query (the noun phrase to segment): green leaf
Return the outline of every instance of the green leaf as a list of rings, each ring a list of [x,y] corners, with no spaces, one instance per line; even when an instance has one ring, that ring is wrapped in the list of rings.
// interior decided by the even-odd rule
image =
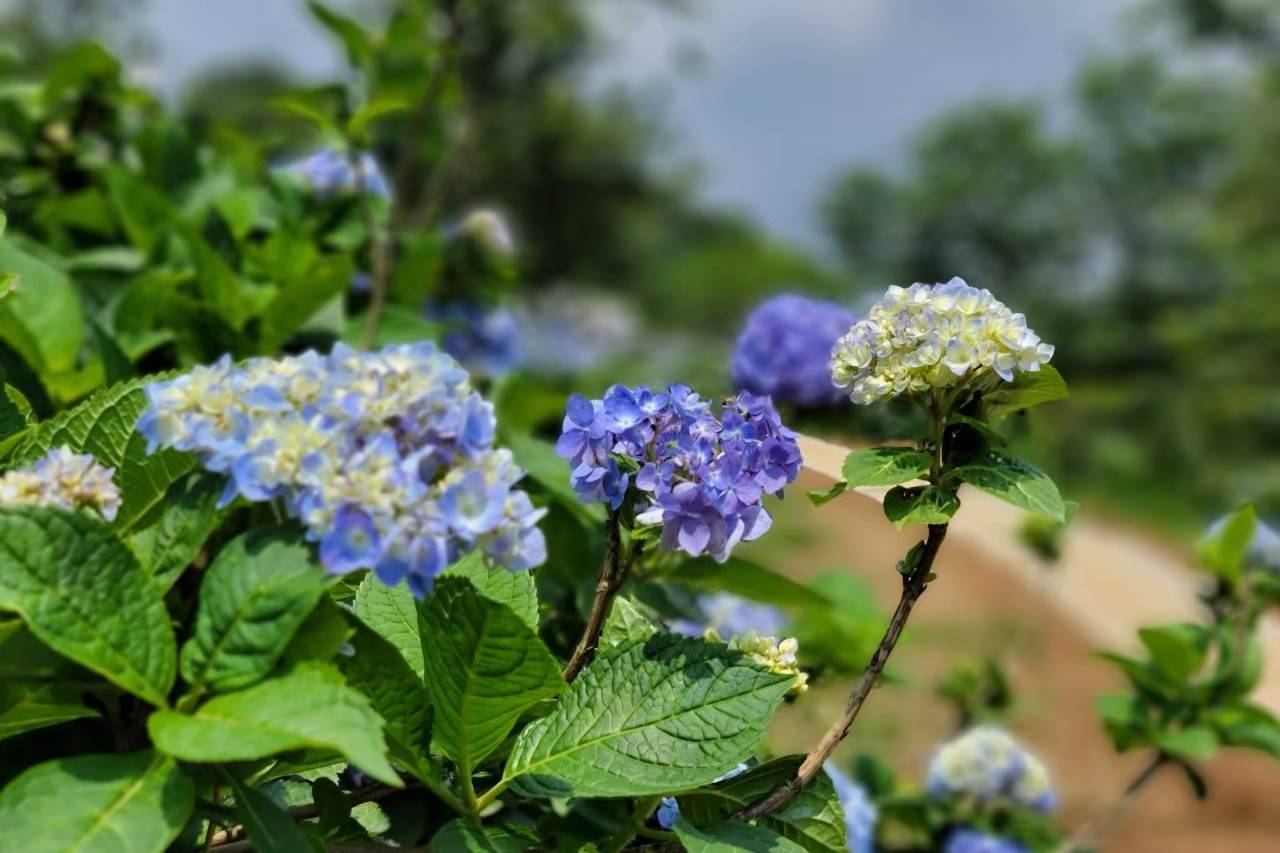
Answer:
[[[843,494],[848,488],[848,484],[843,481],[838,481],[826,490],[812,490],[807,493],[810,500],[814,506],[821,506]]]
[[[307,120],[315,124],[321,132],[336,133],[338,129],[335,123],[334,116],[330,114],[325,103],[320,99],[312,97],[307,92],[297,92],[279,95],[271,99],[270,103],[279,110]]]
[[[176,643],[165,604],[131,553],[104,524],[87,516],[48,508],[16,507],[0,510],[0,609],[20,613],[35,636],[60,654],[96,672],[154,705],[164,706],[175,677]]]
[[[932,460],[929,454],[912,448],[879,447],[855,451],[847,456],[842,467],[847,487],[896,485],[925,476],[929,472]]]
[[[986,414],[990,421],[999,421],[1011,414],[1069,396],[1066,384],[1060,373],[1050,365],[1042,365],[1039,371],[1019,374],[1013,383],[1002,384],[983,398]]]
[[[671,573],[671,579],[698,589],[727,591],[741,597],[781,607],[819,607],[831,603],[823,595],[789,577],[750,560],[734,556],[720,564],[709,558],[697,558],[679,563]]]
[[[533,722],[519,734],[505,769],[506,778],[515,780],[518,789],[531,796],[609,797],[659,794],[709,784],[750,756],[781,701],[794,684],[794,676],[771,672],[722,644],[663,633],[593,662],[574,681],[551,715]]]
[[[65,273],[22,249],[12,240],[0,241],[0,271],[18,274],[19,285],[0,302],[0,311],[26,331],[39,354],[39,365],[54,373],[71,371],[75,368],[85,333],[85,324],[82,305],[76,289]],[[23,353],[20,341],[9,340],[11,345]],[[6,324],[0,324],[0,336],[8,337],[4,332]]]
[[[748,824],[736,821],[726,821],[705,827],[695,827],[681,816],[675,823],[675,834],[688,853],[804,853],[805,848],[781,836],[764,826]]]
[[[227,775],[235,798],[237,814],[245,827],[248,838],[258,853],[299,853],[323,848],[315,844],[303,831],[292,816],[264,794],[233,777]]]
[[[953,491],[933,486],[909,488],[897,485],[886,494],[883,507],[886,515],[899,529],[908,524],[943,524],[948,523],[961,504]]]
[[[0,457],[10,447],[20,439],[22,435],[29,427],[33,419],[30,405],[17,390],[8,385],[4,385],[0,391]]]
[[[102,464],[115,468],[114,480],[122,491],[123,503],[114,523],[117,528],[128,529],[164,499],[170,485],[194,467],[195,457],[190,454],[166,449],[148,456],[145,439],[133,428],[147,405],[144,388],[148,381],[153,381],[158,377],[149,377],[112,386],[93,394],[88,400],[36,426],[13,451],[13,464],[22,465],[34,462],[52,448],[64,445],[79,453],[89,453]]]
[[[564,689],[559,665],[531,627],[508,607],[482,596],[466,578],[443,577],[437,580],[434,593],[421,604],[421,633],[426,671],[426,686],[435,714],[435,744],[464,768],[472,768],[502,743],[525,710]]]
[[[495,827],[474,827],[460,818],[447,824],[432,838],[430,849],[436,853],[522,853],[530,848],[526,842]]]
[[[338,664],[349,685],[366,696],[373,708],[386,724],[385,735],[391,755],[421,779],[430,766],[430,710],[422,681],[391,643],[363,624],[359,624],[350,642],[354,652],[338,658]]]
[[[596,503],[585,504],[570,485],[570,471],[567,463],[556,454],[552,444],[520,433],[506,436],[506,442],[519,466],[525,470],[529,478],[536,482],[575,516],[596,526],[603,523],[605,514],[602,506]]]
[[[992,453],[983,460],[960,467],[953,472],[953,476],[1014,505],[1032,512],[1046,516],[1060,523],[1066,523],[1066,507],[1056,485],[1046,474],[1025,461]]]
[[[368,775],[399,788],[400,780],[386,759],[382,734],[383,724],[366,697],[348,687],[335,667],[318,663],[302,663],[285,673],[246,689],[213,698],[190,715],[166,710],[151,714],[147,727],[156,748],[180,760],[196,762],[249,761],[303,748],[327,749],[339,752]]]
[[[464,577],[470,581],[480,595],[490,600],[508,607],[536,633],[538,627],[538,611],[536,587],[531,573],[527,571],[511,571],[487,566],[482,553],[475,550],[446,569],[443,575]]]
[[[308,0],[307,5],[309,10],[314,18],[341,41],[350,63],[354,66],[360,66],[372,56],[374,48],[372,40],[362,27],[352,19],[336,12],[315,0]]]
[[[1206,760],[1212,757],[1218,746],[1218,739],[1214,730],[1206,726],[1192,726],[1175,732],[1157,733],[1154,737],[1155,743],[1164,751],[1177,757],[1196,760]]]
[[[331,301],[345,292],[350,285],[353,271],[349,259],[324,261],[314,264],[305,273],[283,282],[273,299],[268,303],[261,317],[258,348],[263,354],[273,354],[291,339],[295,333]]]
[[[1220,712],[1214,722],[1222,743],[1226,745],[1255,749],[1280,760],[1280,722],[1267,710],[1257,706],[1245,705],[1227,709]]]
[[[316,606],[297,629],[280,659],[282,665],[290,666],[307,661],[331,661],[339,654],[355,632],[354,624],[359,620],[349,619],[347,610],[327,595],[322,595]]]
[[[207,539],[221,524],[229,513],[229,508],[218,508],[218,502],[223,486],[220,476],[201,472],[174,482],[167,491],[155,521],[131,534],[126,542],[157,588],[166,592],[197,555]]]
[[[182,676],[195,694],[208,690],[223,692],[249,686],[265,676],[274,667],[296,631],[327,588],[333,578],[314,562],[310,549],[293,529],[254,530],[226,544],[205,574],[201,586],[193,634],[183,648],[180,660]]]
[[[162,853],[177,836],[189,818],[194,804],[194,785],[171,759],[147,751],[124,754],[81,755],[42,763],[23,772],[0,793],[0,822],[10,849],[32,853]]]
[[[655,635],[666,630],[662,623],[649,615],[637,604],[628,598],[620,596],[615,599],[605,622],[597,648],[597,655],[602,656],[646,641]]]
[[[1192,624],[1178,624],[1166,626],[1143,628],[1138,631],[1139,638],[1150,653],[1157,670],[1174,684],[1183,684],[1202,667],[1208,650],[1209,637],[1205,628]]]
[[[1198,551],[1202,562],[1211,572],[1233,583],[1238,583],[1242,576],[1248,552],[1257,524],[1256,509],[1251,505],[1245,505],[1227,516],[1212,532],[1197,543]]]
[[[363,138],[370,124],[387,115],[409,110],[413,108],[413,104],[399,97],[391,96],[381,96],[374,99],[358,110],[351,118],[348,123],[348,132],[354,137]]]
[[[89,326],[103,369],[104,380],[108,385],[131,379],[138,375],[132,363],[112,336],[98,322],[90,320]]]
[[[389,641],[404,658],[416,675],[421,679],[424,672],[423,652],[417,608],[413,595],[405,585],[389,586],[378,579],[371,571],[362,581],[357,590],[354,608],[355,615],[366,625]]]
[[[848,848],[844,814],[830,777],[825,773],[821,773],[783,808],[760,819],[761,824],[813,853],[844,853]],[[789,756],[762,764],[734,777],[679,797],[680,813],[690,821],[699,825],[722,821],[764,797],[793,776],[804,756]]]
[[[2,685],[0,689],[0,739],[73,720],[99,716],[96,712],[74,701],[69,690],[58,691],[50,686]]]

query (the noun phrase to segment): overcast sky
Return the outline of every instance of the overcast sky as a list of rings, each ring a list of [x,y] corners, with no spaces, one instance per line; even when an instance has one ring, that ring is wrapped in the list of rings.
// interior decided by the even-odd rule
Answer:
[[[688,16],[656,12],[633,0],[597,0],[610,39],[591,84],[618,81],[644,86],[665,104],[667,118],[681,138],[681,153],[694,155],[704,166],[706,198],[743,209],[782,236],[820,246],[813,205],[839,167],[857,161],[895,166],[905,139],[927,118],[979,96],[1061,94],[1073,70],[1088,53],[1105,48],[1132,0],[701,0]],[[170,90],[199,69],[249,56],[272,56],[304,72],[321,74],[336,66],[331,45],[309,20],[300,0],[150,0],[145,22],[161,48],[152,73]],[[700,56],[693,73],[678,72],[681,56]]]

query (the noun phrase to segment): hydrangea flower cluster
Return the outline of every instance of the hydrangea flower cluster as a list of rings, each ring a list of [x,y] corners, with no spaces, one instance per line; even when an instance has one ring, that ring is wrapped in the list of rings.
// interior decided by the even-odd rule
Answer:
[[[571,396],[556,451],[572,465],[572,483],[582,500],[620,507],[631,483],[648,501],[636,518],[637,524],[662,524],[661,547],[697,556],[706,553],[722,563],[739,541],[750,541],[766,533],[772,519],[760,503],[764,495],[778,493],[798,476],[802,458],[793,432],[784,427],[769,398],[745,393],[727,399],[718,419],[709,404],[684,385],[672,385],[665,394],[615,384],[600,401]],[[633,477],[619,466],[617,456],[639,467]]]
[[[253,502],[280,499],[290,515],[303,522],[327,569],[338,574],[368,567],[391,586],[406,578],[415,595],[426,594],[440,570],[476,547],[497,564],[512,570],[526,569],[545,561],[545,541],[536,524],[543,514],[515,484],[523,475],[507,449],[496,449],[493,407],[472,390],[465,370],[429,342],[361,353],[339,344],[327,357],[313,352],[280,359],[252,359],[238,367],[228,359],[146,387],[149,405],[137,424],[151,451],[164,446],[197,453],[207,469],[229,476],[224,501],[239,495]]]
[[[948,835],[942,853],[1029,853],[1026,847],[1012,840],[992,835],[974,829],[965,828],[955,830]]]
[[[491,377],[502,376],[519,367],[522,361],[517,325],[514,315],[502,306],[490,306],[468,299],[430,305],[425,313],[428,318],[442,323],[445,327],[441,342],[443,349],[459,361],[468,371]]]
[[[848,850],[852,853],[873,853],[875,840],[875,832],[878,820],[878,809],[871,801],[863,787],[834,766],[830,761],[824,765],[824,770],[832,782],[845,817]]]
[[[276,173],[298,178],[316,194],[323,197],[355,194],[357,190],[388,199],[391,194],[390,187],[378,163],[371,153],[365,152],[358,154],[361,176],[360,186],[357,188],[357,176],[348,153],[337,149],[322,149],[294,162],[276,168]]]
[[[1055,349],[1027,327],[1025,315],[1012,312],[986,289],[974,289],[957,277],[943,285],[914,284],[907,288],[892,286],[867,315],[838,340],[831,354],[831,375],[836,386],[847,390],[853,403],[864,404],[901,395],[955,386],[964,382],[992,376],[1011,382],[1016,372],[1034,372],[1050,360]]]
[[[0,504],[23,504],[55,507],[71,511],[87,508],[94,511],[105,520],[113,521],[122,503],[121,493],[113,480],[114,469],[100,464],[90,454],[76,454],[64,445],[52,449],[31,465],[5,472],[0,478]]]
[[[1029,753],[1007,732],[996,726],[976,726],[940,747],[931,762],[928,773],[927,790],[934,796],[957,795],[970,797],[980,802],[1005,800],[1042,812],[1053,809],[1055,798],[1047,770],[1041,762]]]
[[[732,380],[736,388],[754,393],[770,395],[776,401],[811,407],[835,405],[844,399],[844,394],[832,384],[829,364],[833,346],[855,321],[854,314],[838,304],[793,294],[782,294],[764,301],[751,312],[737,341],[732,363]]]

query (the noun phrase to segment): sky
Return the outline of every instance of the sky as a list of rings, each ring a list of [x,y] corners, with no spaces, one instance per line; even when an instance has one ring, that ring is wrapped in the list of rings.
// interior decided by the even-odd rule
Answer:
[[[663,106],[680,154],[701,163],[703,198],[739,209],[781,236],[815,248],[824,247],[815,212],[820,195],[841,168],[855,162],[899,166],[910,134],[933,116],[982,96],[1062,96],[1074,69],[1092,52],[1105,50],[1132,0],[694,0],[692,12],[675,15],[632,0],[598,0],[597,10],[608,39],[585,86],[619,83],[641,88]],[[303,73],[322,74],[337,66],[333,47],[308,18],[301,0],[150,0],[143,22],[161,48],[149,74],[170,92],[203,67],[251,56],[276,56]]]

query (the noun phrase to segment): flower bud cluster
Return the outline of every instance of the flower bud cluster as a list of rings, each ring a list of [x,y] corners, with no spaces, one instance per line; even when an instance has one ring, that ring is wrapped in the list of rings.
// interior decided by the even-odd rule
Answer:
[[[1025,315],[1012,312],[987,290],[973,288],[957,277],[938,285],[914,284],[907,288],[892,286],[866,316],[835,343],[830,363],[834,383],[848,392],[853,402],[860,404],[995,377],[1009,383],[1017,372],[1034,372],[1051,359],[1055,347],[1045,343],[1027,326]]]
[[[770,395],[775,401],[809,407],[828,406],[841,402],[846,397],[832,382],[829,363],[833,346],[854,322],[854,314],[840,305],[793,294],[782,294],[764,301],[751,312],[737,341],[732,363],[732,380],[736,388],[758,394]]]
[[[326,568],[338,574],[369,567],[388,585],[406,578],[416,595],[426,594],[440,570],[477,547],[497,564],[516,571],[545,561],[545,540],[536,525],[545,511],[535,509],[526,493],[513,487],[523,475],[507,450],[493,447],[496,426],[492,406],[471,389],[467,374],[454,359],[427,342],[362,353],[339,344],[327,357],[311,352],[279,359],[252,359],[238,367],[226,359],[147,386],[148,407],[137,424],[152,451],[163,446],[197,453],[207,469],[228,476],[224,502],[238,495],[252,501],[280,500],[288,513],[303,522]]]
[[[927,790],[935,796],[951,795],[966,796],[980,802],[1005,801],[1043,812],[1054,808],[1055,798],[1047,770],[1041,762],[1029,753],[1007,732],[995,726],[984,725],[975,727],[941,746],[932,760],[928,771]]]
[[[22,504],[57,507],[70,511],[88,508],[92,510],[105,520],[113,521],[122,503],[121,493],[112,479],[115,469],[100,465],[90,454],[76,454],[64,445],[52,449],[31,465],[5,472],[0,478],[0,504]]]

